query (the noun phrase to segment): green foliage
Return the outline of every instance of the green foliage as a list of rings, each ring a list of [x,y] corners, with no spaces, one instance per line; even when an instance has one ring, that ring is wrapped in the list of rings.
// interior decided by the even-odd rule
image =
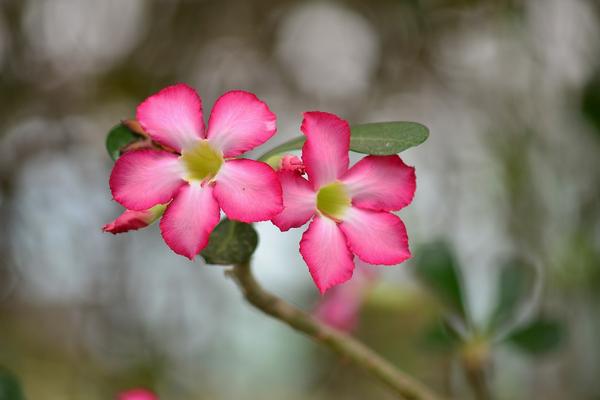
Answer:
[[[428,287],[439,300],[443,304],[459,315],[465,317],[464,296],[460,280],[460,275],[459,266],[452,251],[446,243],[439,241],[422,246],[416,254],[414,259],[416,276],[424,285]]]
[[[533,267],[517,259],[513,259],[505,263],[500,273],[498,284],[498,296],[495,309],[491,317],[489,325],[491,330],[495,329],[515,316],[516,312],[530,294],[533,288],[534,280],[535,276]]]
[[[426,329],[422,337],[423,344],[427,349],[438,352],[447,352],[452,351],[458,347],[462,340],[453,328],[445,321],[440,321],[437,323],[432,325]]]
[[[140,135],[135,133],[122,123],[117,124],[109,132],[106,139],[106,147],[109,154],[113,161],[119,158],[123,149],[127,146],[136,141],[142,140],[144,138]]]
[[[428,129],[424,126],[415,122],[396,121],[394,122],[387,122],[360,124],[351,126],[351,136],[350,149],[355,152],[366,154],[381,155],[390,155],[399,153],[411,147],[417,146],[425,141],[429,135]],[[301,149],[305,141],[305,136],[295,138],[276,147],[261,156],[259,160],[267,162],[272,158],[287,152]]]
[[[20,384],[18,379],[16,375],[9,371],[1,367],[0,368],[0,400],[24,400],[25,398]]]
[[[258,244],[258,235],[252,225],[235,221],[224,219],[215,228],[210,237],[208,244],[200,254],[209,264],[222,265],[229,265],[245,263],[250,259]]]
[[[540,355],[557,349],[563,340],[564,332],[563,326],[557,321],[542,318],[533,321],[527,325],[514,331],[506,339],[507,342],[521,350],[532,355]]]
[[[424,142],[429,136],[429,132],[427,128],[419,123],[398,121],[396,122],[390,122],[370,123],[351,126],[351,142],[350,146],[351,150],[360,153],[378,155],[390,155],[399,153],[407,149],[418,145]]]
[[[282,155],[282,154],[301,149],[305,141],[305,137],[301,136],[290,140],[283,143],[284,144],[279,145],[262,155],[258,160],[270,163],[270,160]]]
[[[599,71],[586,86],[583,91],[581,104],[582,112],[587,119],[595,128],[597,133],[600,134],[600,73]]]

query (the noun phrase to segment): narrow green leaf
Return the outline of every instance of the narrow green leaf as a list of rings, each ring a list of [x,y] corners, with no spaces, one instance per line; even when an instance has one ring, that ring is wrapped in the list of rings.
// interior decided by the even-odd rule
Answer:
[[[218,265],[230,265],[244,263],[250,259],[258,244],[258,236],[252,225],[235,221],[224,219],[217,226],[211,234],[208,244],[201,253],[201,255],[207,263]]]
[[[360,153],[378,155],[390,155],[399,153],[411,147],[417,146],[422,143],[428,138],[429,132],[425,126],[415,122],[395,121],[397,122],[387,122],[360,124],[351,126],[351,135],[350,150]],[[301,149],[305,141],[305,137],[301,136],[290,140],[278,146],[264,154],[258,160],[268,162],[273,158],[287,152]]]
[[[112,128],[109,132],[106,139],[106,147],[109,154],[111,158],[115,161],[120,155],[123,148],[132,143],[144,139],[141,135],[136,134],[123,124],[121,123]]]
[[[461,286],[459,266],[451,249],[445,242],[438,241],[423,246],[417,251],[414,260],[416,277],[436,296],[441,303],[459,315],[464,317],[466,315],[464,305],[464,294]]]
[[[533,287],[535,275],[533,267],[528,264],[516,259],[505,262],[499,275],[496,306],[490,320],[489,326],[490,330],[494,330],[514,317],[519,308],[531,293]]]
[[[271,164],[271,160],[285,153],[301,149],[305,141],[305,137],[301,136],[287,141],[282,144],[277,146],[271,150],[262,155],[258,160]]]
[[[516,330],[507,337],[506,341],[521,350],[532,355],[540,355],[557,349],[560,345],[564,336],[564,327],[557,321],[546,319],[537,319],[525,326]]]
[[[24,395],[20,384],[17,376],[8,370],[0,367],[0,400],[24,400]]]

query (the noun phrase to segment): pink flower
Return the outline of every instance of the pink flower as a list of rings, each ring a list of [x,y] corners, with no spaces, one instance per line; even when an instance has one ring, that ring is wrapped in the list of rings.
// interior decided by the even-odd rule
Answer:
[[[126,210],[118,217],[113,221],[103,226],[103,231],[106,232],[115,234],[127,232],[131,230],[135,230],[146,227],[154,222],[162,216],[166,207],[165,205],[159,204],[147,210],[140,211],[130,210]]]
[[[146,99],[137,109],[137,120],[153,141],[173,151],[145,149],[126,152],[116,161],[110,179],[110,186],[114,199],[129,210],[144,211],[156,205],[169,203],[160,222],[161,233],[168,246],[176,253],[192,259],[207,245],[210,234],[220,219],[220,208],[231,219],[246,222],[269,220],[282,210],[282,194],[280,184],[274,171],[264,162],[234,158],[266,141],[276,133],[276,117],[263,102],[251,93],[240,91],[227,92],[216,101],[205,130],[201,98],[190,86],[178,84],[166,88]]]
[[[389,265],[401,263],[410,257],[406,229],[400,218],[390,212],[404,207],[412,201],[416,186],[414,168],[405,165],[398,155],[384,156],[368,155],[349,169],[349,157],[350,129],[347,122],[332,114],[320,112],[306,112],[301,128],[307,139],[302,150],[302,158],[307,172],[308,180],[294,172],[286,170],[278,171],[283,190],[284,210],[271,221],[283,231],[300,226],[312,220],[300,243],[300,251],[319,290],[323,293],[329,288],[346,281],[351,277],[354,269],[353,254],[366,263]]]
[[[123,392],[118,395],[117,400],[158,400],[158,397],[152,392],[146,389],[140,388],[136,388],[138,389],[133,389]]]

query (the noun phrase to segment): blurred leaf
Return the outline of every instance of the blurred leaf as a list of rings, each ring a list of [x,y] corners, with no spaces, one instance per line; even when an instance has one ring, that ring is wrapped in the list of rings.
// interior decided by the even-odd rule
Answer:
[[[439,300],[443,304],[455,312],[464,317],[466,313],[464,307],[464,295],[461,287],[459,266],[452,251],[446,243],[440,241],[428,244],[423,246],[418,250],[414,259],[416,276],[424,285],[428,287]]]
[[[525,326],[516,330],[507,337],[506,341],[523,351],[533,355],[539,355],[557,349],[562,341],[564,334],[563,326],[557,321],[546,319],[537,319]]]
[[[498,283],[498,296],[495,309],[491,316],[489,326],[491,330],[495,329],[515,316],[516,312],[531,292],[533,287],[535,277],[533,268],[528,264],[516,259],[506,262],[500,273]]]
[[[600,73],[597,73],[586,85],[583,91],[581,104],[582,112],[586,118],[594,127],[596,129],[596,133],[600,134]]]
[[[24,395],[21,386],[17,377],[11,372],[5,369],[0,367],[0,400],[24,400]]]
[[[427,328],[422,337],[424,346],[431,350],[439,352],[446,352],[454,350],[461,342],[461,338],[451,326],[445,321],[441,321]]]
[[[135,133],[129,128],[122,123],[120,123],[112,128],[109,132],[106,139],[106,147],[108,152],[110,156],[114,161],[119,158],[123,149],[127,146],[136,141],[142,140],[145,138],[140,135]]]
[[[258,244],[258,236],[252,225],[227,219],[223,219],[217,226],[211,234],[208,244],[200,254],[209,264],[222,265],[228,265],[244,263],[248,261],[254,252]]]
[[[399,153],[411,147],[417,146],[422,143],[428,138],[429,132],[425,126],[415,122],[395,121],[397,122],[384,122],[353,125],[351,128],[351,137],[350,150],[360,153],[378,155],[390,155]],[[287,152],[301,149],[305,141],[305,136],[295,138],[276,147],[261,156],[258,160],[267,162],[271,158]]]

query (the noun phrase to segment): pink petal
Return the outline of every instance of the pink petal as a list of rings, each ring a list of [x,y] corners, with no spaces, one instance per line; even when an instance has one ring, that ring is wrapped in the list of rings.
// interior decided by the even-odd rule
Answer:
[[[118,395],[118,400],[158,400],[158,397],[152,392],[146,389],[134,389],[123,392]]]
[[[306,112],[301,126],[302,131],[307,138],[302,150],[302,156],[309,179],[316,190],[323,185],[335,181],[347,171],[349,163],[349,157],[350,129],[347,122],[332,114],[321,112]]]
[[[334,221],[325,217],[315,216],[308,229],[303,235],[300,244],[300,253],[307,264],[314,281],[321,293],[325,293],[326,290],[351,278],[354,268],[353,257],[348,248],[345,236]]]
[[[220,215],[218,204],[213,195],[213,188],[208,185],[202,186],[198,183],[183,185],[171,203],[167,208],[163,217],[160,222],[160,227],[163,238],[169,247],[176,253],[184,256],[192,260],[207,244],[212,231],[219,221]]]
[[[111,174],[109,184],[114,199],[128,209],[142,211],[160,203],[168,203],[178,189],[184,182],[181,177],[184,173],[176,155],[164,151],[148,150],[138,150],[125,153],[116,161]]]
[[[157,205],[150,209],[142,211],[126,210],[118,217],[113,221],[107,224],[103,227],[103,231],[115,234],[121,233],[146,227],[162,216],[165,206],[163,205]]]
[[[184,148],[192,146],[196,142],[204,137],[204,125],[201,99],[194,89],[185,84],[177,84],[165,88],[148,98],[138,106],[136,117],[143,128],[150,136],[154,140],[164,145],[180,151]]]
[[[215,196],[221,208],[230,219],[246,222],[253,222],[269,220],[283,210],[283,205],[281,185],[275,172],[265,163],[247,159],[226,160],[216,178],[216,183],[214,188]]]
[[[316,209],[316,194],[311,185],[308,181],[296,173],[290,170],[282,170],[277,173],[282,186],[283,194],[283,211],[271,220],[281,231],[286,231],[293,227],[299,227],[306,223],[314,214]]]
[[[349,207],[343,221],[339,226],[346,236],[350,248],[362,261],[373,264],[394,265],[402,262],[411,257],[408,243],[408,239],[405,227],[399,217],[391,213],[367,210],[356,207]]]
[[[251,93],[243,91],[230,91],[221,96],[216,102],[211,112],[209,120],[207,137],[211,143],[222,151],[225,157],[235,157],[262,144],[276,133],[276,116],[270,110],[267,105]]]
[[[382,156],[369,155],[358,162],[340,180],[345,183],[354,205],[363,208],[388,211],[401,209],[411,202],[415,193],[416,183],[414,168],[405,165],[398,155]]]

